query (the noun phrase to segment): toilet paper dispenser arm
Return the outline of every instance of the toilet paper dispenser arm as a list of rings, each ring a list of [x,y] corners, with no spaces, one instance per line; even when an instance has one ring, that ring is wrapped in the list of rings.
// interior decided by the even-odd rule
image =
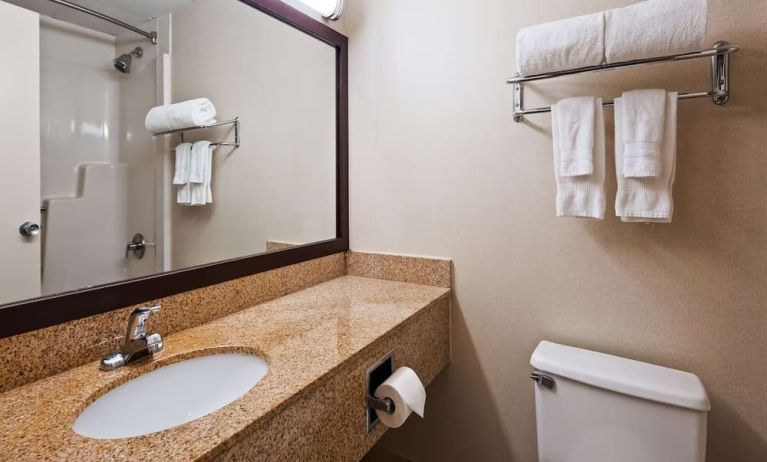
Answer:
[[[395,411],[395,406],[393,401],[388,398],[380,399],[373,396],[368,395],[366,398],[366,404],[368,408],[373,409],[378,411],[382,411],[388,414],[393,414]]]

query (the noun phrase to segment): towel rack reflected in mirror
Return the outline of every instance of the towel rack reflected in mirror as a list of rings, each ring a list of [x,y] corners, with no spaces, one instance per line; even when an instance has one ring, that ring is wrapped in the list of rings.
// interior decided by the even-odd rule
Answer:
[[[240,147],[240,120],[238,116],[234,118],[229,120],[223,121],[208,125],[188,127],[157,133],[153,136],[159,136],[179,133],[181,142],[184,142],[184,132],[203,129],[226,125],[233,125],[234,129],[234,142],[212,142],[211,147],[227,146],[231,146],[236,149]]]
[[[712,90],[705,92],[684,93],[679,91],[679,99],[689,99],[711,97],[716,105],[724,105],[729,99],[729,54],[736,52],[739,48],[735,45],[720,40],[710,49],[694,52],[607,64],[527,76],[521,76],[517,74],[506,82],[514,86],[514,122],[520,122],[524,120],[525,115],[551,112],[551,107],[544,107],[525,109],[524,104],[524,83],[584,73],[596,72],[636,66],[644,64],[678,61],[701,58],[711,58]],[[607,107],[613,106],[614,102],[610,100],[605,100],[603,105]]]

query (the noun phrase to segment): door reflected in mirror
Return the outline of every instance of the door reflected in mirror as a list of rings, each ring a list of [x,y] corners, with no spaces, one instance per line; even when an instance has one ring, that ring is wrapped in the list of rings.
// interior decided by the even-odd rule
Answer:
[[[0,45],[13,68],[0,68],[1,91],[14,116],[0,125],[0,135],[12,144],[0,153],[5,168],[0,173],[0,225],[6,238],[1,255],[0,304],[8,303],[337,238],[337,171],[336,48],[237,0],[166,0],[151,2],[116,0],[80,3],[148,32],[157,32],[157,45],[138,33],[45,0],[0,0],[0,28],[13,32],[15,40]],[[155,120],[146,119],[151,108],[203,98],[201,102],[157,110]]]

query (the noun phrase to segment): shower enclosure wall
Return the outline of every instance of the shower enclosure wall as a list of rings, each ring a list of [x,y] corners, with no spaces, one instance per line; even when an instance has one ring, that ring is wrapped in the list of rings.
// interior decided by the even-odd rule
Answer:
[[[154,273],[163,268],[161,253],[150,247],[141,260],[125,253],[126,246],[135,233],[142,233],[148,242],[157,243],[159,226],[157,176],[161,170],[162,157],[155,154],[155,142],[143,127],[143,120],[147,110],[156,104],[162,92],[158,87],[157,46],[128,32],[116,37],[69,23],[41,16],[40,30],[41,82],[40,86],[42,229],[42,295],[50,294]],[[144,49],[143,57],[132,56],[131,73],[117,72],[112,61],[124,53],[129,53],[138,46]]]

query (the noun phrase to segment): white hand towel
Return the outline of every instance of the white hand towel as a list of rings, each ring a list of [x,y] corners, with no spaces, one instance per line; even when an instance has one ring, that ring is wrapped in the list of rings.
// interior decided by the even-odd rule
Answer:
[[[212,202],[212,192],[211,188],[212,170],[212,150],[209,141],[198,141],[193,145],[192,152],[192,159],[198,158],[202,173],[200,182],[192,182],[191,187],[191,198],[190,205],[195,206],[201,206]]]
[[[560,153],[559,175],[563,177],[587,175],[593,174],[594,168],[594,150],[596,103],[596,97],[577,97],[561,100],[552,106],[552,124],[557,126],[559,154]]]
[[[198,98],[178,103],[155,107],[149,110],[145,119],[145,126],[147,130],[153,133],[157,133],[184,128],[210,125],[216,122],[216,110],[211,101],[206,98]]]
[[[594,110],[595,114],[594,127],[593,173],[589,175],[575,176],[560,176],[561,155],[559,143],[561,138],[557,123],[552,124],[552,131],[555,177],[557,185],[556,212],[558,217],[575,217],[599,219],[603,219],[606,206],[604,187],[605,173],[605,143],[604,112],[601,98],[594,98]]]
[[[667,92],[663,90],[637,90],[623,93],[622,102],[622,140],[624,145],[623,162],[623,176],[628,177],[657,177],[661,168],[660,154],[665,122]]]
[[[212,187],[212,179],[213,157],[213,149],[209,144],[206,155],[206,158],[203,186],[205,190],[205,201],[207,205],[213,202]]]
[[[706,46],[705,38],[708,19],[707,0],[649,0],[626,7],[608,10],[606,14],[605,43],[605,55],[608,63],[655,57],[701,50]]]
[[[192,144],[190,143],[182,143],[175,148],[175,170],[173,180],[173,185],[183,185],[189,183],[189,180]]]
[[[677,92],[669,92],[666,97],[664,134],[660,152],[661,168],[658,176],[651,178],[629,178],[624,176],[621,166],[623,164],[624,146],[622,139],[622,120],[625,108],[623,99],[618,97],[615,101],[615,156],[616,172],[618,187],[615,206],[616,216],[620,216],[623,222],[645,222],[670,223],[673,215],[673,184],[675,179],[676,157]]]
[[[195,184],[201,184],[204,182],[205,164],[206,166],[207,153],[210,147],[210,142],[206,141],[195,142],[191,149],[190,165],[189,182]]]
[[[180,187],[177,191],[177,203],[183,205],[191,205],[191,184],[187,183]]]
[[[581,67],[599,65],[604,61],[604,43],[605,21],[604,12],[594,14],[586,15],[524,28],[518,32],[516,45],[517,67],[520,74],[525,76]]]

